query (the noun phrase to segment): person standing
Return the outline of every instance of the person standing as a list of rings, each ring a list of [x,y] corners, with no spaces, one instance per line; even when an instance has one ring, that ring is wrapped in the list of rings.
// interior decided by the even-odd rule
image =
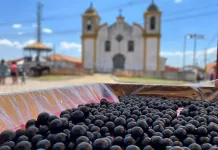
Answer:
[[[18,83],[17,78],[18,68],[16,62],[13,61],[11,67],[11,74],[12,80],[12,84],[17,84]]]
[[[7,70],[7,65],[6,67],[5,60],[3,59],[1,60],[0,69],[0,84],[4,85],[5,83],[6,74]]]

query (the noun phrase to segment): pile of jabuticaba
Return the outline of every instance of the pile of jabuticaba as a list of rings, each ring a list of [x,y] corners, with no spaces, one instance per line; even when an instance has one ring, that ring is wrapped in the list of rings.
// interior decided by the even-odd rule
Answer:
[[[102,99],[99,104],[94,103],[92,104],[79,105],[78,108],[68,109],[61,112],[60,117],[54,116],[44,112],[38,115],[39,118],[30,120],[26,123],[26,129],[20,129],[16,131],[7,130],[1,133],[0,140],[0,150],[126,150],[192,150],[218,150],[218,103],[214,101],[209,102],[205,101],[196,101],[185,99],[179,99],[163,97],[128,96],[127,96],[119,96],[120,103],[109,103],[106,99]],[[178,113],[179,108],[181,111]]]

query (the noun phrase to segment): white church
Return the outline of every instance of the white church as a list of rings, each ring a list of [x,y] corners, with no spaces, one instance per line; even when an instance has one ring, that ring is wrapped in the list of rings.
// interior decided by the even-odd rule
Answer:
[[[102,72],[109,73],[116,69],[130,70],[139,71],[157,71],[164,71],[166,59],[160,57],[160,50],[161,28],[161,12],[155,3],[152,0],[152,2],[143,15],[144,21],[143,27],[135,22],[131,25],[125,22],[125,18],[120,14],[117,18],[115,24],[109,25],[106,23],[100,25],[100,19],[99,15],[95,9],[92,5],[86,10],[82,17],[82,58],[83,68],[88,69],[92,69],[96,72]]]

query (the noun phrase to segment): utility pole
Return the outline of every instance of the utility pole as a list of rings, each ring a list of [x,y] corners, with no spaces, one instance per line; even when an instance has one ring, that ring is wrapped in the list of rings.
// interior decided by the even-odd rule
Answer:
[[[206,73],[207,60],[207,49],[205,49],[204,59],[205,67],[205,71]]]
[[[217,54],[216,67],[216,79],[218,79],[218,36],[217,38]]]
[[[39,2],[37,8],[37,42],[41,42],[41,17],[42,9],[43,5]]]
[[[41,9],[43,5],[39,2],[37,8],[37,42],[41,42]],[[40,57],[40,50],[41,52],[40,48],[37,52],[36,61],[39,61]]]
[[[184,38],[184,43],[183,56],[183,70],[185,66],[186,57],[186,53],[185,55],[186,51],[186,46],[187,34]]]
[[[193,58],[193,66],[196,66],[196,51],[197,39],[197,35],[194,35],[194,45]]]
[[[37,42],[41,42],[41,19],[42,9],[43,5],[39,2],[37,8]]]

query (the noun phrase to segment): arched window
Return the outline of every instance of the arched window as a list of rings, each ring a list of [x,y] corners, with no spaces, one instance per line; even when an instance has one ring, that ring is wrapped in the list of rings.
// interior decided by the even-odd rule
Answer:
[[[155,29],[156,21],[154,16],[150,18],[150,30],[154,30]]]

